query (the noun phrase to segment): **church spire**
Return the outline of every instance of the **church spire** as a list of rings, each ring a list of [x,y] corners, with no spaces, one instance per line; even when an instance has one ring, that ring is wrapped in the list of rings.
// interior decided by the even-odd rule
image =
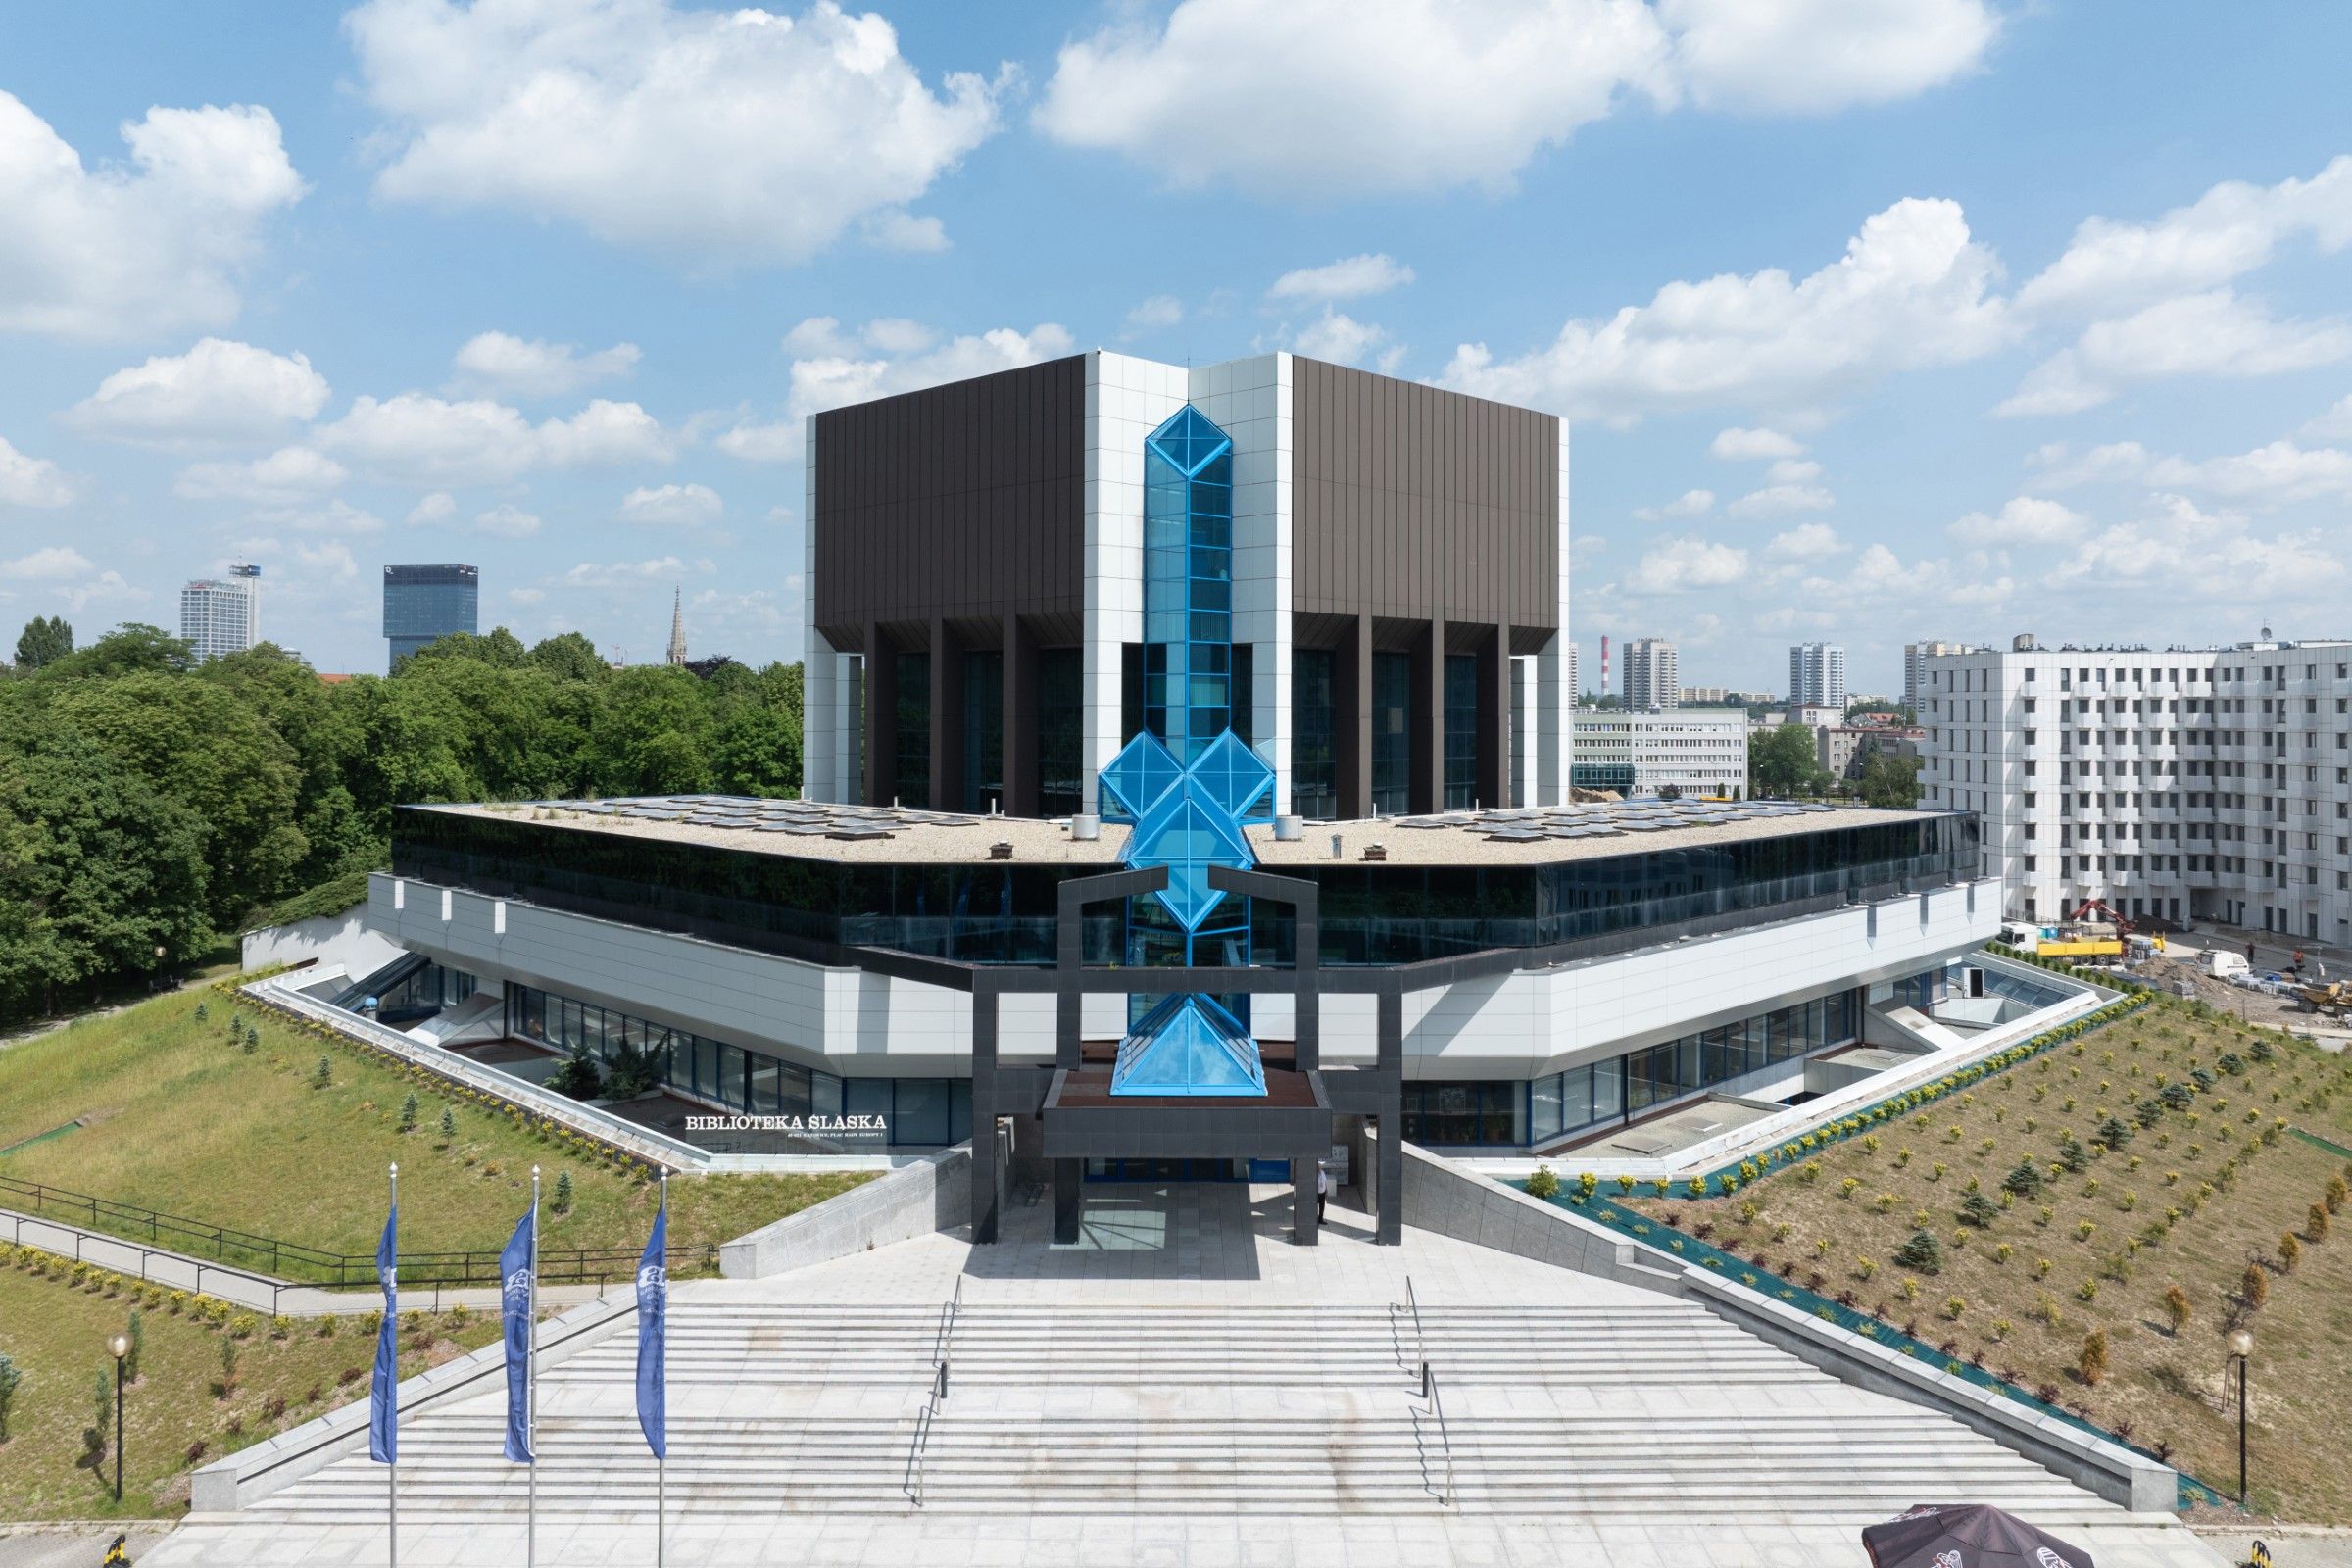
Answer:
[[[682,614],[682,588],[673,590],[673,619],[667,651],[667,663],[672,666],[681,666],[687,662],[687,653]]]

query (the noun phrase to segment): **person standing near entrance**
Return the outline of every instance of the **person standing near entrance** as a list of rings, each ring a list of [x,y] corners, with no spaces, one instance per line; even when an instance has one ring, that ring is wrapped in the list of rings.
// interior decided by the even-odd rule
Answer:
[[[1324,1224],[1327,1210],[1330,1183],[1328,1168],[1324,1163],[1319,1161],[1317,1165],[1316,1184],[1317,1218],[1318,1226]]]

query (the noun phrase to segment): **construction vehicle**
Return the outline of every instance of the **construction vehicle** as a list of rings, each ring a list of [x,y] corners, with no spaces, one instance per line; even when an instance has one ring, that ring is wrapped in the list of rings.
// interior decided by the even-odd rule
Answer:
[[[2352,981],[2339,980],[2331,983],[2303,985],[2297,988],[2297,993],[2304,1004],[2314,1011],[2340,1016],[2352,1009]]]
[[[2057,925],[2054,936],[2045,936],[2037,951],[2045,956],[2073,958],[2097,957],[2121,958],[2125,952],[2125,940],[2131,933],[2130,921],[2100,900],[2086,900]]]

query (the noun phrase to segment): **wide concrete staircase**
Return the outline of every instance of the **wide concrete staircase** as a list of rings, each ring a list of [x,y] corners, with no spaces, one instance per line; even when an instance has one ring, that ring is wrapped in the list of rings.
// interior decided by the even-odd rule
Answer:
[[[963,1303],[945,1338],[947,1398],[932,1405],[942,1307],[702,1301],[682,1291],[670,1317],[668,1502],[673,1518],[840,1513],[1229,1514],[1573,1514],[1592,1518],[1685,1518],[1713,1509],[1788,1518],[1885,1516],[1925,1498],[1978,1497],[2059,1513],[2101,1506],[2073,1486],[1943,1416],[1845,1387],[1690,1304],[1653,1297],[1633,1305],[1114,1306]],[[541,1518],[614,1523],[651,1509],[656,1475],[632,1417],[634,1325],[627,1322],[541,1378]],[[510,1518],[524,1507],[525,1474],[498,1456],[504,1410],[495,1395],[415,1419],[402,1433],[403,1520]],[[363,1459],[342,1459],[256,1506],[257,1515],[314,1522],[380,1520],[385,1475]],[[1422,1359],[1432,1367],[1436,1400],[1423,1396]]]

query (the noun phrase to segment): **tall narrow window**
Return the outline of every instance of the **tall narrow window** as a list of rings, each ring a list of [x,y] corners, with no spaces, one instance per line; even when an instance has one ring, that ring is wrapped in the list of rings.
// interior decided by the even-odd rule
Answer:
[[[1232,724],[1232,442],[1220,429],[1188,405],[1145,441],[1145,564],[1144,725],[1164,742],[1180,762],[1189,763]]]
[[[1475,654],[1454,654],[1446,657],[1444,694],[1444,808],[1451,810],[1473,806],[1478,774],[1477,740],[1480,716],[1479,659]]]
[[[1411,654],[1377,652],[1373,656],[1371,792],[1373,808],[1377,814],[1402,814],[1410,810],[1410,730]]]
[[[1003,656],[1000,650],[983,650],[963,653],[963,752],[962,809],[983,812],[1004,804],[1003,732]]]
[[[1292,811],[1304,817],[1328,819],[1336,817],[1338,811],[1334,703],[1335,654],[1329,649],[1295,649],[1293,656],[1292,738]]]
[[[1083,760],[1082,753],[1083,678],[1082,650],[1074,648],[1041,650],[1038,659],[1037,768],[1040,812],[1048,817],[1076,814],[1082,804]]]
[[[896,657],[896,748],[892,791],[897,802],[910,808],[929,808],[929,781],[930,758],[930,655],[926,652],[901,652]]]

